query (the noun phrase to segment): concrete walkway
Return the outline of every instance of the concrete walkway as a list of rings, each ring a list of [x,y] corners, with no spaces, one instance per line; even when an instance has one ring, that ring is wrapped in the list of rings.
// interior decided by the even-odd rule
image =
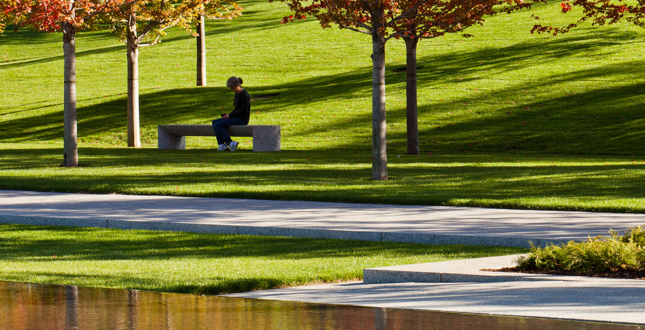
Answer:
[[[70,194],[0,190],[0,222],[163,230],[281,236],[292,236],[430,243],[448,243],[527,246],[529,239],[537,244],[573,240],[583,240],[590,236],[606,234],[608,229],[623,230],[629,227],[645,224],[645,215],[446,207],[354,204],[149,196]],[[481,264],[496,268],[509,262],[513,257],[501,257],[495,260],[476,260],[403,266],[366,270],[366,281],[377,284],[358,283],[310,286],[236,294],[231,296],[254,298],[458,312],[571,319],[594,321],[645,324],[645,281],[535,276],[511,279],[506,275],[492,275],[498,279],[491,282],[491,276],[481,274]]]
[[[585,240],[588,236],[605,235],[609,229],[620,230],[645,223],[645,215],[579,212],[491,209],[481,208],[326,203],[316,202],[254,200],[158,196],[71,194],[0,190],[0,222],[104,227],[128,229],[144,229],[279,236],[291,236],[437,244],[461,244],[529,247],[529,239],[537,245],[572,240]]]
[[[361,282],[297,287],[282,289],[259,291],[227,295],[233,297],[347,305],[469,313],[529,317],[537,317],[602,322],[645,324],[645,281],[638,280],[596,279],[574,281],[524,281],[481,283],[476,282],[365,284]]]
[[[481,269],[495,269],[515,266],[516,255],[385,267],[365,269],[363,282],[307,286],[231,294],[225,296],[245,298],[376,307],[516,316],[550,318],[602,322],[645,324],[645,281],[639,280],[596,278],[577,276],[559,276],[486,271]]]

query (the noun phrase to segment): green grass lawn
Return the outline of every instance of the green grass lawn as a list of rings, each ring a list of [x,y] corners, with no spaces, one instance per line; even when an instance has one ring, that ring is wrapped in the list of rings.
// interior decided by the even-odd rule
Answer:
[[[96,193],[151,194],[268,199],[379,203],[449,205],[571,210],[645,212],[644,189],[642,185],[644,163],[627,157],[578,155],[574,156],[505,153],[452,153],[412,156],[402,154],[390,164],[390,181],[372,181],[370,175],[370,150],[314,151],[286,150],[279,153],[254,153],[247,151],[231,153],[219,153],[213,149],[192,149],[184,151],[167,151],[96,147],[83,149],[84,167],[72,169],[58,168],[60,151],[53,149],[4,149],[0,158],[0,166],[4,169],[0,181],[6,189]]]
[[[335,28],[324,30],[312,19],[282,26],[279,19],[289,12],[283,4],[245,0],[243,17],[230,21],[210,21],[207,26],[209,87],[195,87],[195,38],[176,29],[159,45],[141,49],[140,62],[142,150],[126,148],[126,47],[104,32],[80,33],[77,41],[78,63],[79,168],[58,168],[62,160],[62,36],[22,30],[0,34],[0,189],[109,193],[155,194],[409,204],[446,205],[629,212],[645,212],[643,177],[645,166],[644,131],[645,75],[643,30],[627,25],[600,28],[587,26],[558,37],[530,35],[529,30],[535,22],[528,12],[494,16],[484,25],[467,31],[476,37],[448,36],[419,43],[419,117],[421,156],[405,156],[405,74],[393,72],[405,64],[404,42],[393,40],[387,46],[388,157],[390,182],[375,182],[371,179],[371,44],[369,36]],[[250,139],[243,138],[239,153],[216,153],[213,137],[188,137],[186,151],[156,151],[157,124],[207,124],[224,111],[231,111],[233,94],[223,86],[229,75],[242,76],[252,97],[273,94],[279,95],[252,101],[252,124],[279,124],[282,128],[282,153],[251,153]],[[557,2],[535,7],[533,13],[542,18],[544,24],[563,25],[576,14],[561,15]]]
[[[519,248],[429,245],[295,238],[200,234],[169,232],[13,225],[1,224],[0,229],[0,280],[20,282],[150,290],[155,291],[210,294],[237,292],[316,283],[357,280],[362,278],[362,269],[371,267],[500,255],[525,252]]]

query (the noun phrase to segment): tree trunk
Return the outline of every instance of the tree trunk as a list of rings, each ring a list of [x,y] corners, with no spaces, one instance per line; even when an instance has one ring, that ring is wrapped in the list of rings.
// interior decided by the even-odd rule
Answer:
[[[131,14],[128,24],[127,31],[127,49],[128,71],[128,85],[127,112],[128,147],[141,148],[139,124],[139,96],[138,73],[138,59],[139,41],[136,29],[136,18],[135,14]]]
[[[77,121],[76,90],[76,75],[75,36],[75,27],[66,22],[62,24],[63,36],[64,62],[64,157],[63,166],[68,167],[74,167],[78,165]]]
[[[204,16],[200,14],[199,19],[200,22],[197,26],[197,31],[198,35],[197,40],[197,86],[207,86],[206,67],[206,57],[205,34],[205,23]]]
[[[418,127],[417,104],[417,50],[418,38],[414,38],[404,37],[407,52],[406,61],[406,93],[407,115],[407,153],[411,155],[418,155],[420,151],[419,148],[419,134]]]
[[[373,143],[372,152],[372,172],[374,180],[387,180],[387,151],[386,126],[385,83],[385,39],[374,30],[372,37],[373,45],[373,52],[372,56],[373,66],[373,87],[372,94],[373,98],[372,107],[372,139]]]

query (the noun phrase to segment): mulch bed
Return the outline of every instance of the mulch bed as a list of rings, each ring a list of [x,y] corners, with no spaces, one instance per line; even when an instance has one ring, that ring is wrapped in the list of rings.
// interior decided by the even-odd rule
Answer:
[[[579,273],[571,271],[555,270],[520,270],[516,267],[505,267],[507,268],[495,269],[483,269],[489,271],[508,272],[537,274],[560,275],[578,276],[599,277],[611,278],[634,279],[645,280],[645,271],[627,271],[605,272],[593,272]]]

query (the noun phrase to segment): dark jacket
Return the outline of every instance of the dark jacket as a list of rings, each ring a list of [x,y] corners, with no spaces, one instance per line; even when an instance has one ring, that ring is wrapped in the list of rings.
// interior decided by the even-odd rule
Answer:
[[[235,109],[229,114],[229,118],[239,118],[243,120],[247,125],[250,118],[250,96],[248,92],[243,89],[243,90],[235,94],[234,103]]]

